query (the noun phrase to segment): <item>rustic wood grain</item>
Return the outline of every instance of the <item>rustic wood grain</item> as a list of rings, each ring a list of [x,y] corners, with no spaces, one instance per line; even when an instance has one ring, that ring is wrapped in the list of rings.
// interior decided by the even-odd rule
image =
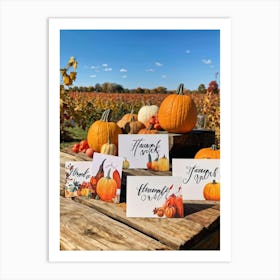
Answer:
[[[181,219],[138,218],[126,218],[125,203],[117,204],[109,203],[98,200],[89,199],[84,197],[76,197],[73,199],[66,199],[67,205],[64,198],[65,172],[64,165],[65,161],[85,160],[84,155],[87,160],[92,160],[83,154],[72,154],[68,152],[61,152],[60,183],[60,194],[62,197],[64,213],[64,219],[61,225],[62,236],[61,237],[61,248],[65,250],[109,250],[109,246],[112,250],[118,250],[115,246],[123,246],[123,244],[115,243],[114,236],[109,241],[106,246],[101,242],[105,241],[100,239],[101,244],[88,238],[96,235],[95,230],[100,227],[105,231],[112,231],[111,224],[112,220],[116,225],[123,226],[130,231],[135,232],[159,243],[160,244],[154,245],[161,249],[150,249],[153,250],[160,250],[201,249],[213,250],[219,249],[220,203],[211,201],[184,201],[185,218]],[[132,170],[128,169],[123,171],[122,189],[123,195],[125,195],[126,175],[138,175],[142,176],[155,175],[171,175],[171,172],[160,172],[144,170]],[[79,211],[79,215],[75,218],[71,217],[72,210],[83,206]],[[86,226],[92,223],[91,219],[95,220],[95,228]],[[82,220],[78,222],[78,216],[82,216]],[[94,215],[88,219],[88,214]],[[109,235],[104,235],[106,241]],[[78,233],[79,240],[75,237]],[[166,246],[165,249],[158,245]],[[68,203],[72,206],[68,209]],[[134,246],[129,249],[133,251]],[[141,245],[134,245],[138,248]],[[84,236],[89,236],[85,239],[84,240]]]
[[[103,202],[104,201],[90,199],[83,197],[75,197],[74,200],[90,207],[100,212],[133,228],[154,238],[176,250],[192,246],[194,237],[199,241],[208,232],[204,232],[201,236],[202,231],[207,230],[207,228],[211,222],[217,220],[219,216],[217,212],[212,213],[210,208],[207,209],[211,212],[204,212],[205,216],[203,214],[199,215],[197,211],[197,220],[195,216],[188,218],[188,215],[183,219],[170,219],[148,218],[130,218],[126,217],[126,213],[121,205]],[[211,208],[211,205],[207,206]]]
[[[101,213],[82,204],[74,202],[70,199],[60,197],[60,242],[61,250],[169,250],[169,247],[141,233],[122,223],[116,221]]]

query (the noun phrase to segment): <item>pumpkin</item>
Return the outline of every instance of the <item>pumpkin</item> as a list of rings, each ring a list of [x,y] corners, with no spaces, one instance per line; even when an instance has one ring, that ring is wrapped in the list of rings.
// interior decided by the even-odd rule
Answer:
[[[102,145],[101,148],[100,152],[101,154],[114,155],[114,156],[117,155],[117,148],[115,144],[111,143],[110,139],[108,139],[108,142]]]
[[[148,161],[146,165],[147,167],[147,169],[152,169],[152,162],[151,155],[149,152],[148,157]]]
[[[158,169],[158,158],[154,159],[151,163],[151,169],[157,171]]]
[[[122,166],[123,169],[128,169],[130,165],[129,160],[128,162],[127,158],[124,158],[124,160]]]
[[[195,155],[194,159],[220,159],[220,151],[214,143],[211,147],[205,148],[200,149]]]
[[[148,128],[144,128],[140,130],[139,130],[138,134],[157,134],[158,132],[158,130],[152,129],[152,125],[151,124]]]
[[[158,160],[158,171],[169,171],[169,159],[165,157],[165,154],[163,157]]]
[[[124,128],[125,124],[130,121],[132,117],[137,121],[138,119],[138,114],[134,114],[134,110],[132,109],[131,113],[128,113],[123,116],[117,123],[117,124],[120,128]]]
[[[144,105],[146,106],[142,106],[138,112],[138,121],[143,122],[141,123],[145,124],[149,121],[151,117],[156,115],[159,109],[160,108],[156,105]]]
[[[151,125],[152,125],[152,129],[161,130],[161,129],[158,119],[157,115],[154,116],[154,115],[148,120],[150,121],[146,122],[145,126],[148,127]]]
[[[97,184],[96,191],[98,195],[101,200],[111,202],[114,197],[116,196],[117,184],[115,180],[110,177],[110,173],[111,169],[109,169],[108,172],[107,176],[100,179]]]
[[[115,123],[109,121],[109,117],[111,110],[109,109],[105,111],[104,112],[100,120],[95,121],[90,127],[87,134],[87,140],[88,144],[94,151],[99,152],[101,151],[101,146],[106,143],[108,142],[108,138],[110,139],[111,143],[116,145],[117,148],[118,144],[118,135],[123,133],[122,132],[121,128]]]
[[[145,128],[145,126],[142,122],[138,121],[133,117],[135,116],[132,116],[130,121],[127,122],[124,126],[124,131],[129,134],[137,134],[141,129]]]
[[[176,214],[176,208],[173,206],[167,206],[164,211],[164,213],[167,218],[171,218],[175,216]]]
[[[115,169],[112,176],[114,177],[112,178],[116,181],[117,185],[117,189],[120,189],[121,187],[121,179],[120,174],[117,169]]]
[[[156,213],[158,217],[163,217],[165,210],[163,207],[160,207],[156,209]]]
[[[185,133],[191,131],[195,127],[197,119],[197,111],[196,106],[192,98],[188,95],[184,95],[183,88],[183,84],[180,84],[178,88],[177,93],[168,95],[162,102],[159,109],[158,116],[159,123],[161,128],[169,132],[180,133]]]
[[[219,201],[220,199],[220,183],[213,180],[213,182],[208,183],[204,186],[203,191],[203,195],[206,200],[210,200]]]
[[[182,218],[183,216],[184,218],[184,211],[183,200],[182,195],[178,195],[180,196],[176,196],[175,203],[177,213],[178,217]]]

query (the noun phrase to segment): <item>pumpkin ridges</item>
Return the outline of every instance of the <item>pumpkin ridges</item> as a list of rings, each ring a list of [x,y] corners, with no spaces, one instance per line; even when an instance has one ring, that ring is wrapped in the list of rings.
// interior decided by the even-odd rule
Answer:
[[[214,180],[213,181],[206,184],[203,189],[203,195],[206,200],[210,200],[219,201],[220,199],[220,183],[219,183]]]
[[[101,146],[108,141],[108,134],[107,130],[109,127],[109,135],[111,139],[111,142],[117,146],[118,144],[118,135],[123,133],[122,132],[121,128],[115,123],[109,121],[110,114],[111,110],[109,109],[104,111],[102,115],[100,120],[95,121],[90,127],[88,131],[87,138],[88,143],[91,148],[98,152],[100,152]]]
[[[176,94],[172,94],[167,96],[162,102],[159,109],[158,116],[159,122],[161,127],[169,132],[182,133],[188,132],[192,130],[195,126],[197,118],[197,111],[196,106],[194,102],[191,97],[187,95],[183,95],[183,84],[180,84]]]
[[[220,151],[214,143],[211,147],[203,148],[201,149],[196,153],[194,158],[197,159],[220,159]]]

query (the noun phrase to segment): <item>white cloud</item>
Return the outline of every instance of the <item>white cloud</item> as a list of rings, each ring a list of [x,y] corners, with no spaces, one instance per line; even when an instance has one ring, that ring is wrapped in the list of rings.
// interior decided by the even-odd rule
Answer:
[[[127,79],[127,75],[122,75],[121,78],[125,79],[126,77]]]
[[[149,69],[144,70],[147,72],[154,72],[155,70],[151,68]]]
[[[93,74],[94,75],[90,75],[91,78],[95,78],[97,76]]]
[[[190,50],[186,50],[186,53],[189,54],[190,54]]]
[[[163,75],[160,77],[164,78],[167,78],[167,75]]]
[[[100,67],[98,66],[93,65],[89,67],[92,69],[98,69]]]
[[[155,62],[155,65],[159,67],[162,66],[163,66],[163,64],[159,62]]]
[[[104,68],[104,71],[112,71],[112,68]]]
[[[211,59],[202,59],[202,62],[205,64],[211,64],[212,63]]]
[[[108,67],[108,64],[102,64],[102,67]]]
[[[129,70],[122,68],[121,67],[120,72],[127,72]]]

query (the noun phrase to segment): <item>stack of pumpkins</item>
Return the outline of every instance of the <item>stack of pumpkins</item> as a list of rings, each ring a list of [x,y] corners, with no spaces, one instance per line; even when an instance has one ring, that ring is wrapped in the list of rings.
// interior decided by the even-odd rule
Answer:
[[[87,139],[89,145],[94,151],[106,154],[117,155],[118,139],[118,135],[123,133],[132,134],[154,134],[159,132],[159,130],[163,130],[174,133],[186,133],[190,131],[195,127],[197,119],[197,111],[196,106],[193,100],[190,96],[184,94],[184,85],[180,84],[175,94],[168,95],[162,102],[159,107],[155,105],[146,105],[140,108],[138,115],[133,112],[124,115],[117,123],[110,121],[110,109],[105,110],[100,120],[95,121],[88,130]]]

